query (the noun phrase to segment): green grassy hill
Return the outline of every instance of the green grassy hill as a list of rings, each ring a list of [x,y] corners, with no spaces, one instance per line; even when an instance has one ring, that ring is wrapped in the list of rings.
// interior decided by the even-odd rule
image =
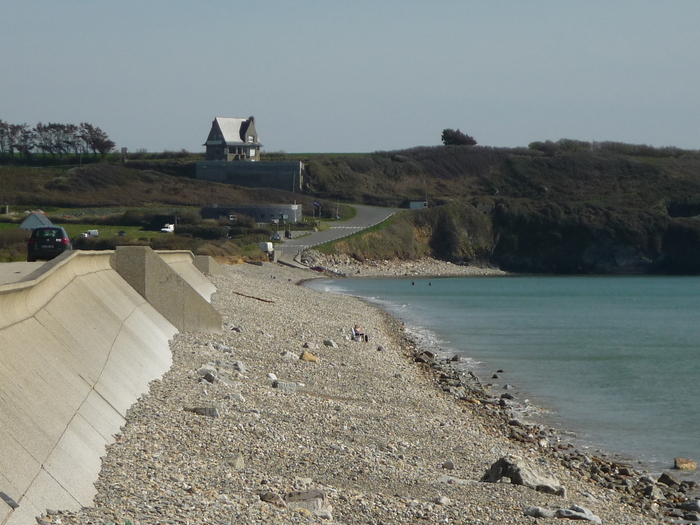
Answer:
[[[15,206],[54,208],[188,206],[217,203],[272,202],[300,202],[310,211],[313,200],[325,200],[323,208],[328,214],[336,202],[408,207],[408,201],[429,201],[429,208],[400,214],[385,226],[341,241],[332,248],[359,258],[412,258],[430,255],[455,262],[491,264],[510,271],[560,273],[700,273],[700,152],[613,143],[588,143],[571,140],[533,143],[527,148],[501,148],[453,146],[422,147],[399,151],[364,154],[264,154],[264,160],[302,160],[305,165],[304,194],[261,189],[248,189],[193,180],[192,160],[137,159],[124,167],[101,163],[75,169],[0,166],[0,199]]]
[[[308,156],[309,190],[327,198],[390,206],[406,205],[409,200],[427,200],[432,207],[394,220],[391,228],[338,243],[336,248],[359,258],[372,257],[372,250],[384,256],[408,257],[426,253],[456,262],[478,262],[517,272],[576,273],[699,273],[700,265],[700,152],[613,143],[592,144],[564,139],[556,143],[534,143],[530,148],[506,149],[479,147],[444,146],[364,155]]]
[[[233,204],[248,202],[290,202],[307,200],[311,205],[311,198],[276,190],[240,188],[232,186],[167,175],[151,169],[142,170],[105,163],[100,163],[78,168],[64,169],[0,166],[0,200],[11,205],[72,208],[77,207],[102,207],[159,205],[196,206],[219,203]]]

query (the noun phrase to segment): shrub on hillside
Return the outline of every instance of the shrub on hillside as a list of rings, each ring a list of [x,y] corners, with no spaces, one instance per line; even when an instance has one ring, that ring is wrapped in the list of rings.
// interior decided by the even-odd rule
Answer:
[[[459,129],[455,130],[451,129],[444,129],[441,136],[441,139],[444,145],[449,146],[449,145],[462,146],[472,146],[477,144],[477,141],[471,136],[462,133]]]
[[[188,234],[194,237],[207,240],[221,239],[227,237],[229,233],[229,227],[214,225],[200,225],[178,224],[175,229],[175,233],[179,235],[184,234]]]
[[[4,228],[0,230],[0,260],[5,262],[26,260],[27,254],[27,240],[30,234],[30,231],[17,228]]]

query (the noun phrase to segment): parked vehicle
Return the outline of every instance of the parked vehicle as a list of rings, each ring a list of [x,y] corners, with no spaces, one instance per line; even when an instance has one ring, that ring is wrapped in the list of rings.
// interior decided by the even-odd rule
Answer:
[[[163,233],[174,233],[175,226],[174,224],[166,223],[164,226],[160,231]]]
[[[98,230],[88,230],[80,234],[82,238],[99,237],[99,233]]]
[[[40,227],[33,230],[27,244],[27,261],[32,262],[39,260],[51,260],[67,250],[72,250],[72,243],[67,233],[64,228],[56,226],[50,227]]]

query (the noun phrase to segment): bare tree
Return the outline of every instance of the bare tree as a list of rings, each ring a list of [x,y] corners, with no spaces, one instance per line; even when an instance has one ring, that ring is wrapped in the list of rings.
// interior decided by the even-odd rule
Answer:
[[[80,140],[78,136],[78,126],[71,124],[61,124],[55,123],[49,125],[53,127],[55,139],[55,149],[61,157],[65,154],[73,152],[77,155],[79,154],[78,144]]]
[[[13,124],[9,125],[10,147],[11,156],[14,156],[14,150],[27,157],[30,155],[30,152],[34,145],[36,133],[27,123],[19,125]]]
[[[5,153],[9,152],[10,137],[9,132],[9,123],[0,120],[0,153],[4,154]]]
[[[86,145],[88,149],[92,151],[94,156],[97,157],[98,151],[102,157],[103,157],[115,147],[115,143],[109,139],[106,133],[105,133],[98,127],[93,126],[87,123],[80,123],[80,136],[82,140]]]
[[[57,153],[61,158],[64,154],[72,152],[77,155],[86,154],[91,151],[96,158],[99,153],[103,158],[115,148],[115,144],[100,128],[87,123],[82,123],[78,126],[73,124],[50,123],[46,124],[39,122],[34,129],[27,124],[11,124],[0,120],[0,154],[9,153],[13,158],[16,152],[23,156],[28,157],[34,148],[54,158]]]
[[[57,148],[57,139],[58,131],[57,127],[61,125],[50,123],[45,125],[40,122],[35,128],[36,146],[45,153],[49,153],[54,159]]]
[[[103,132],[100,128],[96,128],[97,140],[97,149],[103,158],[107,155],[106,154],[113,150],[116,146],[115,142],[109,139],[106,133]]]

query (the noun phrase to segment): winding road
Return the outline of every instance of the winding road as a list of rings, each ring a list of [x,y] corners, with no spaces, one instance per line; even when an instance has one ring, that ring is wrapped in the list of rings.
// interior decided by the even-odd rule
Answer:
[[[357,212],[354,218],[344,221],[335,223],[327,230],[317,232],[281,243],[275,244],[275,249],[280,251],[286,256],[293,256],[306,249],[342,238],[371,227],[384,221],[402,209],[396,208],[387,208],[359,205],[351,205]]]

